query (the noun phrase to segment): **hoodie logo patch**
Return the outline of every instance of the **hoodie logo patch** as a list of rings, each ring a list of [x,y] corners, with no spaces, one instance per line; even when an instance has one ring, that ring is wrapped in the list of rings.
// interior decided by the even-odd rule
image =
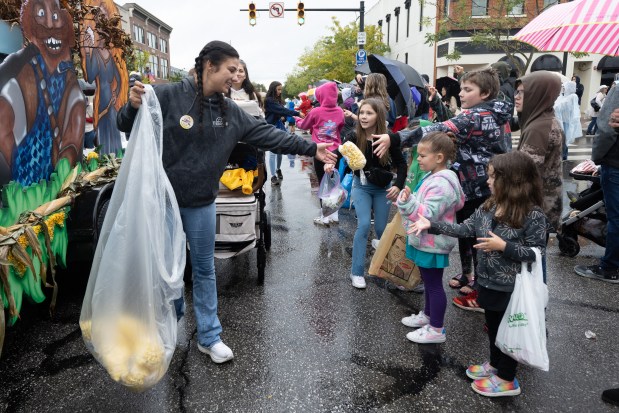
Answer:
[[[223,119],[222,117],[218,117],[212,122],[214,127],[223,127],[224,125]]]

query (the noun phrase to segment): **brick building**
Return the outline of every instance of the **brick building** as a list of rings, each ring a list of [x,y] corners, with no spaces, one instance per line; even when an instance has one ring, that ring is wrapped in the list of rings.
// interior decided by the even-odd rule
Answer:
[[[487,27],[490,17],[501,17],[512,26],[503,31],[513,36],[533,18],[547,7],[568,0],[525,0],[521,2],[513,0],[381,0],[365,14],[365,23],[381,25],[384,40],[392,49],[389,57],[408,63],[420,72],[428,74],[432,81],[436,78],[452,74],[455,64],[463,66],[466,71],[480,69],[500,60],[507,60],[504,52],[472,44],[470,34],[473,29]],[[607,80],[614,68],[610,66],[613,62],[601,55],[593,54],[578,57],[560,52],[540,52],[534,54],[528,71],[543,70],[562,71],[565,58],[565,74],[569,79],[573,75],[579,75],[585,88],[585,97],[597,89],[599,85]],[[429,45],[424,42],[427,35],[432,35],[441,29],[445,29],[445,36],[434,45]],[[467,22],[467,27],[457,27],[449,22],[463,19]],[[456,50],[462,55],[457,61],[449,60],[448,55]],[[588,99],[583,99],[581,109],[585,110]],[[512,5],[510,10],[506,10],[506,5]],[[520,44],[525,50],[528,45]]]
[[[157,80],[167,80],[170,74],[170,35],[173,29],[167,24],[136,3],[127,3],[118,7],[122,18],[123,29],[130,34],[135,48],[142,51],[150,53],[149,61],[147,65]],[[144,73],[144,67],[140,69]]]

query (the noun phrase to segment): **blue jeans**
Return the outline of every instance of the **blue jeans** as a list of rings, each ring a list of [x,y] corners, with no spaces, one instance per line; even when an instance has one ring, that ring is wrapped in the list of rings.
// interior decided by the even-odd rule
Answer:
[[[371,224],[371,211],[374,210],[375,231],[379,240],[382,235],[387,224],[390,206],[386,197],[386,190],[370,183],[362,186],[359,178],[355,176],[353,181],[353,185],[351,195],[355,207],[357,218],[357,228],[354,235],[352,259],[352,269],[351,274],[355,276],[364,276],[365,272],[366,247]]]
[[[281,169],[282,159],[282,154],[278,154],[271,152],[269,152],[269,168],[271,176],[276,176],[276,174],[277,170]]]
[[[193,305],[197,328],[198,342],[204,347],[210,347],[221,340],[220,336],[222,328],[217,315],[218,306],[214,256],[216,228],[216,205],[213,203],[206,206],[194,208],[180,208],[181,216],[185,233],[190,246],[190,255],[192,267],[193,289]],[[174,303],[178,314],[182,314],[182,299]]]
[[[587,128],[587,135],[595,135],[597,131],[597,117],[593,117],[592,116],[591,121]]]
[[[605,253],[601,260],[601,267],[605,270],[611,271],[619,269],[619,168],[603,165],[601,168],[601,183],[607,215],[607,227],[606,246]]]

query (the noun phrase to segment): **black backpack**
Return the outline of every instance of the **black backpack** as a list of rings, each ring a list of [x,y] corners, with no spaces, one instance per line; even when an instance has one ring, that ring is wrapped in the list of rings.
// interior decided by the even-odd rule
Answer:
[[[596,98],[595,96],[590,102],[591,107],[593,108],[595,112],[598,112],[601,108],[599,104],[597,103]]]

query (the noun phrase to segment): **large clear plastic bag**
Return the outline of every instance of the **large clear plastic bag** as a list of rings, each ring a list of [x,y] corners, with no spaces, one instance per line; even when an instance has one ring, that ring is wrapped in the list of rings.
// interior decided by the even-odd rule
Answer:
[[[334,169],[332,174],[325,174],[322,179],[320,185],[318,195],[321,200],[323,217],[326,217],[334,213],[340,209],[347,199],[348,195],[347,191],[341,185],[339,172]]]
[[[549,371],[549,361],[546,344],[545,309],[548,303],[548,288],[543,282],[541,255],[537,248],[533,248],[536,255],[536,262],[532,264],[532,272],[527,271],[527,263],[522,263],[521,273],[516,276],[515,286],[506,311],[498,330],[495,344],[501,351],[519,362],[545,371]]]
[[[90,351],[114,380],[136,391],[142,391],[155,385],[166,372],[175,349],[177,334],[177,320],[173,301],[182,295],[186,242],[178,205],[173,190],[162,165],[162,116],[160,107],[152,87],[146,85],[146,91],[132,131],[127,150],[118,175],[99,239],[81,312],[80,325],[85,343]]]

